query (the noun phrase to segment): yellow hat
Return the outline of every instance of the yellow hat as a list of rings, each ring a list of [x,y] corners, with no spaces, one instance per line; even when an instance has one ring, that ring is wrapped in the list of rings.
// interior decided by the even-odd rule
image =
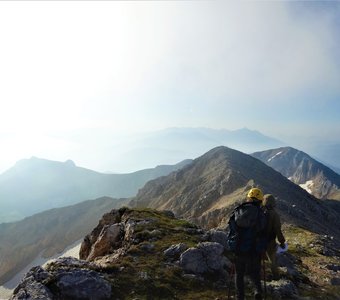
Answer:
[[[262,191],[258,188],[254,188],[250,189],[250,190],[247,195],[248,198],[256,198],[258,200],[263,201],[263,195]]]

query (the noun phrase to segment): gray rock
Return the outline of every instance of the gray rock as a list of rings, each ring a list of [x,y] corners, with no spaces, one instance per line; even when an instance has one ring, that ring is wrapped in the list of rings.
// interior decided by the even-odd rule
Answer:
[[[204,261],[203,253],[200,249],[194,248],[190,248],[185,251],[185,252],[181,254],[180,259],[180,265],[183,269],[185,272],[195,274],[200,274],[208,272],[208,270],[207,266]]]
[[[40,266],[32,268],[25,276],[23,280],[14,291],[11,300],[31,300],[35,299],[48,300],[58,299],[93,300],[110,299],[111,295],[111,285],[99,274],[100,273],[84,268],[91,264],[85,261],[78,261],[74,258],[62,258],[51,263],[47,266],[47,270],[42,269]]]
[[[59,288],[60,294],[63,299],[84,299],[94,300],[109,299],[111,296],[111,287],[109,283],[100,276],[97,272],[90,270],[81,269],[79,270],[75,270],[65,271],[58,273],[57,278],[56,286]]]
[[[53,268],[54,266],[72,268],[76,267],[81,268],[92,268],[96,266],[94,263],[83,260],[78,259],[74,257],[61,257],[47,264],[46,269],[48,271],[53,270]]]
[[[186,273],[196,274],[215,273],[222,273],[224,269],[228,264],[227,259],[222,255],[223,251],[223,247],[221,244],[212,242],[204,242],[198,244],[197,248],[190,248],[181,254],[180,259],[180,265]]]
[[[178,243],[180,244],[173,245],[171,246],[163,252],[166,257],[169,258],[175,259],[177,258],[188,248],[186,244],[184,243]]]
[[[31,282],[26,282],[26,283],[25,287],[22,287],[18,289],[15,293],[10,299],[13,300],[43,300],[53,300],[53,296],[49,289],[41,283],[39,282],[33,281]]]
[[[224,250],[228,250],[228,246],[227,241],[228,236],[226,232],[222,230],[212,229],[211,229],[203,236],[203,240],[205,241],[216,242],[220,244],[224,247]]]
[[[222,255],[224,250],[223,246],[221,244],[214,242],[203,242],[198,244],[198,249],[200,249],[203,253],[203,255],[209,271],[217,271],[222,270],[226,263],[226,258]]]
[[[52,300],[53,296],[50,290],[44,285],[41,282],[49,277],[49,273],[47,272],[39,266],[33,268],[28,272],[20,283],[15,289],[11,298],[11,300],[16,300],[20,299],[25,300],[37,299],[46,300]]]

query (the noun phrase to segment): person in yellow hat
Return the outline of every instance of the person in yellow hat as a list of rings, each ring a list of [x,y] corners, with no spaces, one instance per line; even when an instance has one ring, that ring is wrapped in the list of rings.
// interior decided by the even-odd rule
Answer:
[[[234,254],[236,295],[238,300],[245,300],[244,283],[244,277],[247,273],[255,286],[255,299],[262,299],[261,274],[261,258],[266,249],[266,242],[262,246],[260,243],[260,234],[266,238],[265,233],[266,227],[266,217],[261,207],[263,196],[261,189],[257,188],[253,188],[248,191],[246,202],[236,207],[229,221],[229,227],[228,244],[230,249]]]
[[[268,258],[271,263],[271,267],[272,275],[274,280],[279,280],[279,274],[276,256],[277,249],[277,245],[276,238],[280,245],[278,246],[284,249],[285,247],[285,239],[281,229],[281,222],[279,214],[275,210],[276,205],[276,201],[273,195],[269,194],[265,194],[263,202],[263,207],[267,216],[267,230],[268,242],[266,254]]]

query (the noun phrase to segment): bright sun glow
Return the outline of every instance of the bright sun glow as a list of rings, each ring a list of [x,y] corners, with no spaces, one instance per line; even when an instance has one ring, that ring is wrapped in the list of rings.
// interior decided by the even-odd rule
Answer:
[[[332,139],[340,134],[338,96],[340,92],[339,39],[339,11],[332,6],[322,11],[315,11],[312,6],[297,8],[299,4],[281,1],[273,3],[257,1],[233,2],[225,1],[0,1],[0,134],[3,159],[0,163],[0,170],[9,167],[16,161],[33,155],[56,160],[74,159],[94,168],[99,160],[94,154],[86,155],[84,149],[92,149],[93,153],[99,152],[116,138],[110,134],[156,130],[170,127],[251,128],[272,136],[315,135]],[[97,128],[109,133],[99,138]]]

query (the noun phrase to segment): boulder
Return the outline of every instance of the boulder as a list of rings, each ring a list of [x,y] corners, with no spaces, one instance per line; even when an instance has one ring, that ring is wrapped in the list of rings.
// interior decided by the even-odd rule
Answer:
[[[106,281],[102,275],[95,271],[87,268],[94,265],[85,261],[78,260],[74,258],[61,258],[47,265],[45,270],[39,266],[33,268],[27,273],[22,281],[14,291],[11,300],[30,300],[34,299],[49,300],[59,299],[90,300],[99,300],[110,299],[111,295],[111,287],[110,283]]]
[[[53,300],[53,296],[51,291],[41,282],[49,277],[49,273],[44,270],[39,266],[38,266],[31,269],[25,276],[18,286],[16,287],[10,300],[29,300],[34,299],[49,300]]]
[[[99,300],[110,299],[111,295],[111,287],[109,283],[105,280],[96,272],[91,270],[83,269],[76,270],[62,271],[56,275],[57,280],[55,284],[60,292],[60,297],[63,299],[80,299]]]
[[[223,246],[221,244],[214,242],[203,242],[194,247],[190,248],[181,254],[180,259],[180,265],[186,273],[196,274],[198,275],[208,273],[222,273],[224,269],[228,264],[227,258],[222,255],[224,250]]]
[[[229,249],[228,246],[227,242],[228,236],[226,232],[226,231],[216,229],[212,229],[208,231],[207,231],[203,237],[203,240],[206,241],[212,242],[216,242],[222,245],[223,246],[225,251]]]

